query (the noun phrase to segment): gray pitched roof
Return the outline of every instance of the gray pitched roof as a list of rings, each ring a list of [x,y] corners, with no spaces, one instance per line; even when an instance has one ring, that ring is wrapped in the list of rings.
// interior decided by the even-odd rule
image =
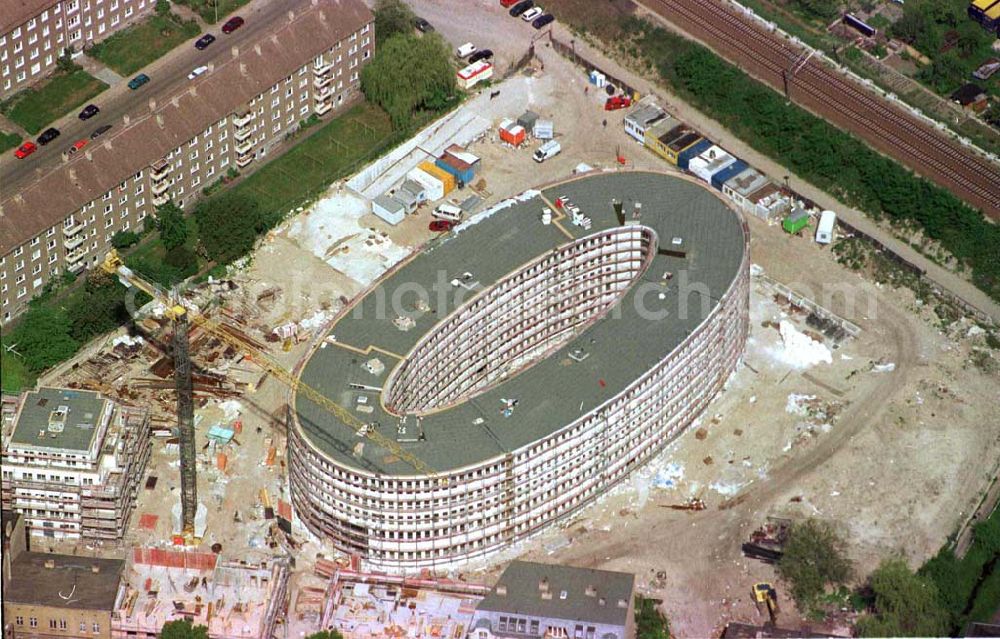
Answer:
[[[114,606],[125,562],[117,559],[107,559],[32,552],[22,552],[14,561],[11,570],[13,577],[4,588],[4,602],[74,609],[112,611]],[[49,561],[52,567],[46,567]]]
[[[627,623],[634,586],[634,574],[552,564],[518,561],[510,563],[495,587],[477,606],[477,610],[509,613],[519,615],[623,626]],[[551,598],[543,598],[543,584],[551,594]]]

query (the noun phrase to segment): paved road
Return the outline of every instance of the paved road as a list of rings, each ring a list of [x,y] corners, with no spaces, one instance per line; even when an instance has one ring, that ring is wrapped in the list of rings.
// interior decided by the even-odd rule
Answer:
[[[207,50],[199,51],[193,47],[194,38],[141,70],[151,77],[151,82],[136,91],[128,89],[126,80],[112,86],[91,101],[101,108],[101,113],[84,123],[78,119],[76,110],[52,124],[62,132],[62,136],[24,160],[17,160],[10,151],[0,156],[0,199],[8,197],[40,177],[58,167],[63,162],[63,154],[76,140],[89,137],[92,131],[105,124],[112,124],[120,131],[125,114],[137,115],[147,111],[151,99],[162,105],[172,96],[185,90],[188,85],[187,74],[195,67],[231,57],[233,46],[248,47],[272,30],[284,19],[288,9],[297,9],[308,4],[309,0],[253,0],[236,13],[246,18],[246,24],[234,33],[225,35],[220,32],[221,23],[208,31],[218,38]],[[113,129],[104,137],[113,137],[117,131]]]

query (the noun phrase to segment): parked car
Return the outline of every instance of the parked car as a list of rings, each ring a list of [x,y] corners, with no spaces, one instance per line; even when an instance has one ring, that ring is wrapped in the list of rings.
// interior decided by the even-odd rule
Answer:
[[[233,16],[235,17],[229,19],[223,26],[221,30],[224,34],[229,34],[233,32],[239,28],[245,23],[244,19],[238,16]]]
[[[436,29],[425,19],[418,17],[414,18],[414,25],[416,29],[423,33],[432,32]]]
[[[540,7],[536,6],[527,10],[521,17],[523,21],[530,22],[542,15],[545,11]]]
[[[556,140],[548,140],[537,149],[533,155],[533,159],[537,162],[541,163],[550,158],[553,157],[561,152],[561,144]]]
[[[445,232],[450,230],[455,226],[455,222],[449,220],[437,219],[431,221],[429,225],[429,230],[435,232]]]
[[[85,147],[90,141],[86,139],[82,139],[77,141],[72,145],[68,151],[68,155],[73,155]]]
[[[476,46],[470,42],[467,42],[457,48],[456,52],[457,58],[465,58],[471,55],[478,50]]]
[[[520,0],[501,0],[500,4],[504,8],[509,8],[518,2]]]
[[[53,127],[51,127],[42,132],[42,134],[38,137],[37,141],[39,145],[44,146],[46,145],[60,136],[61,132],[57,129]]]
[[[83,120],[87,120],[98,114],[100,110],[95,104],[90,104],[85,107],[81,111],[78,115],[79,119]]]
[[[30,141],[26,141],[19,147],[15,151],[15,157],[19,159],[23,159],[35,152],[37,149],[37,145]]]
[[[432,212],[432,216],[438,219],[450,222],[454,224],[460,221],[462,214],[462,209],[456,206],[446,203],[442,203],[435,208]]]
[[[199,50],[204,50],[216,40],[215,36],[211,34],[205,34],[197,40],[195,44],[195,48]]]
[[[606,111],[617,110],[630,107],[632,103],[631,97],[626,95],[615,95],[607,99],[604,107]]]
[[[94,140],[98,138],[112,128],[113,125],[107,124],[98,128],[91,134],[90,139]]]
[[[142,72],[129,81],[128,86],[131,90],[136,90],[138,89],[150,81],[150,77],[143,73]]]
[[[535,19],[532,23],[532,26],[536,29],[541,29],[546,26],[555,21],[555,17],[551,14],[545,14]]]
[[[193,80],[200,76],[209,70],[207,65],[202,65],[192,70],[188,75],[188,80]]]
[[[481,60],[488,60],[492,58],[494,54],[491,49],[484,49],[477,51],[470,56],[468,60],[469,63],[473,63],[477,62]]]
[[[513,17],[518,17],[535,5],[533,0],[521,0],[509,10],[509,15]]]

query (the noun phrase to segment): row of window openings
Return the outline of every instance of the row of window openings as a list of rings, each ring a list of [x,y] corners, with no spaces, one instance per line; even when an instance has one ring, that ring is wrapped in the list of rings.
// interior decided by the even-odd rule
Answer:
[[[67,621],[64,619],[49,619],[49,629],[67,630]],[[28,617],[29,627],[34,628],[38,628],[38,621],[37,617]],[[100,624],[96,622],[91,623],[92,632],[96,634],[100,632]],[[15,624],[19,626],[24,626],[24,616],[15,616]],[[86,633],[88,624],[85,622],[80,622],[79,627],[79,632]]]

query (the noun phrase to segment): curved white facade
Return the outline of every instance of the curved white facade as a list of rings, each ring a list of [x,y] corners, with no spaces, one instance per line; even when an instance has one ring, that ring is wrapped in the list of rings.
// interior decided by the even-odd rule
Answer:
[[[439,474],[438,478],[393,476],[365,471],[339,462],[315,447],[296,418],[289,430],[289,465],[292,500],[300,519],[313,533],[330,538],[340,550],[361,556],[372,566],[395,572],[452,565],[501,550],[586,505],[661,451],[664,445],[681,433],[717,394],[741,358],[748,330],[749,236],[745,223],[737,217],[744,251],[734,278],[707,316],[679,344],[648,370],[637,371],[634,381],[595,408],[512,452]],[[590,322],[598,321],[646,269],[660,239],[651,228],[636,224],[586,236],[530,263],[443,319],[390,376],[384,392],[386,406],[410,413],[438,410],[464,401],[527,366],[539,353],[546,354],[566,343],[559,335],[575,335]],[[485,353],[504,352],[502,357],[486,359]]]

